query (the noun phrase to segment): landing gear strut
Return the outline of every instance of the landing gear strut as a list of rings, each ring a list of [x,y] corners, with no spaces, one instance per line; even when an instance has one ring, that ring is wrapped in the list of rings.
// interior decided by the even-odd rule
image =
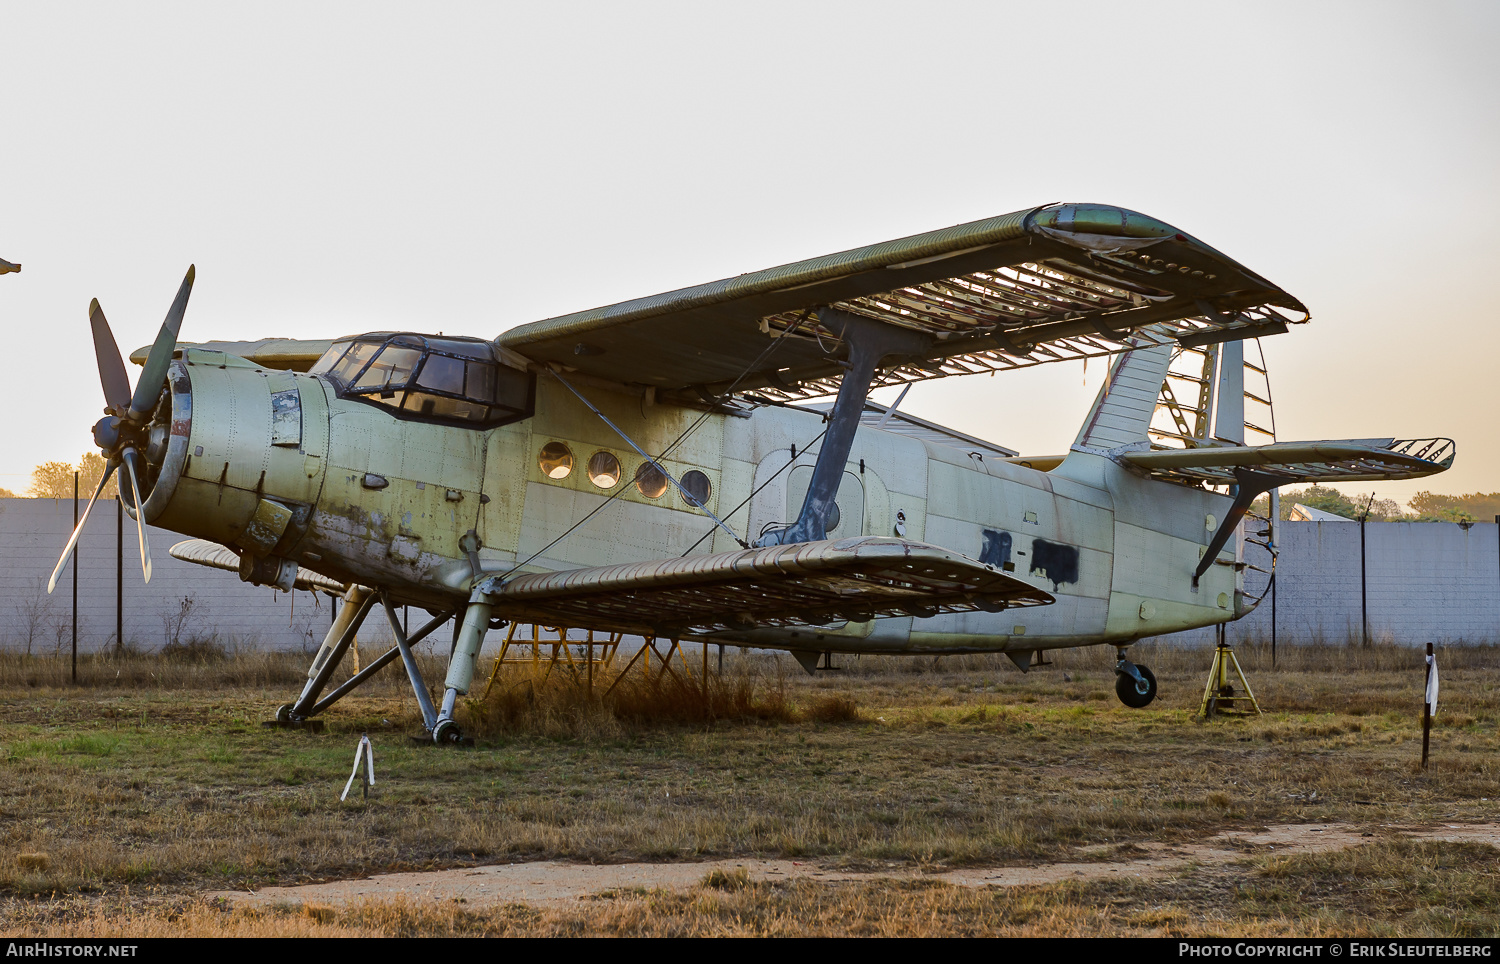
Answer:
[[[423,717],[424,728],[436,743],[467,743],[453,720],[455,698],[467,691],[468,676],[464,677],[460,688],[448,687],[441,715],[434,706],[420,673],[411,647],[453,617],[454,611],[440,613],[408,638],[387,593],[353,586],[345,593],[344,602],[308,673],[308,679],[296,701],[277,708],[275,720],[266,724],[272,726],[321,730],[324,723],[314,718],[390,663],[400,658],[404,664]],[[397,643],[395,647],[360,670],[326,696],[319,699],[366,617],[378,600],[385,611]],[[477,649],[467,655],[471,677],[473,659]]]
[[[1142,708],[1148,705],[1157,697],[1157,683],[1153,674],[1146,666],[1135,664],[1127,660],[1122,649],[1119,654],[1116,669],[1116,693],[1121,702],[1132,708]]]

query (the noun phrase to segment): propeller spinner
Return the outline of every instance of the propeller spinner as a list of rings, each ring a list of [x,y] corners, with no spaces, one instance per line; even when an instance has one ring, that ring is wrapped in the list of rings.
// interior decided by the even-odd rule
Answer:
[[[145,467],[142,452],[148,441],[151,419],[167,383],[168,371],[195,276],[195,266],[190,266],[150,351],[137,384],[132,392],[118,346],[97,299],[92,300],[89,314],[99,372],[106,403],[105,416],[93,428],[94,439],[107,460],[106,469],[48,582],[48,593],[52,592],[76,545],[93,506],[116,470],[123,466],[121,494],[135,510],[144,580],[150,582],[152,566],[141,506],[144,500],[141,485]]]

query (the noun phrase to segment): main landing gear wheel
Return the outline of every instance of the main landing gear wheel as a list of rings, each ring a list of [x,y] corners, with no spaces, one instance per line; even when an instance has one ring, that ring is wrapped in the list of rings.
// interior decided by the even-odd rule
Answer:
[[[1153,674],[1145,665],[1130,664],[1122,659],[1117,669],[1116,690],[1118,698],[1127,706],[1134,708],[1142,708],[1153,702],[1157,694],[1157,683]],[[1132,668],[1139,675],[1139,679],[1125,667]]]
[[[292,720],[291,712],[293,708],[293,704],[289,703],[284,703],[277,708],[275,715],[275,722],[282,725],[290,724]]]
[[[438,723],[433,732],[433,740],[435,744],[463,744],[464,740],[461,730],[455,721],[447,720]]]

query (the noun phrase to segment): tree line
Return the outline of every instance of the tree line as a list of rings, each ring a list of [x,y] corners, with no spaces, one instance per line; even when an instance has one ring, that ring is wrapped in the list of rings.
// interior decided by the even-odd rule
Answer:
[[[88,499],[103,476],[107,466],[105,459],[97,453],[84,453],[76,466],[60,461],[49,461],[32,469],[31,481],[24,495],[19,495],[7,489],[0,488],[0,498],[72,498],[74,489],[74,472],[78,471],[78,491],[81,499]],[[113,476],[101,494],[101,498],[112,499],[117,496],[117,476]]]
[[[1418,493],[1404,506],[1391,499],[1377,499],[1370,497],[1348,496],[1330,487],[1314,485],[1301,489],[1282,489],[1280,496],[1280,518],[1287,521],[1294,506],[1299,504],[1356,520],[1364,516],[1371,522],[1448,522],[1459,523],[1494,520],[1500,513],[1500,492],[1447,495],[1424,491]],[[1269,511],[1267,496],[1263,496],[1252,507],[1252,511],[1264,517]]]

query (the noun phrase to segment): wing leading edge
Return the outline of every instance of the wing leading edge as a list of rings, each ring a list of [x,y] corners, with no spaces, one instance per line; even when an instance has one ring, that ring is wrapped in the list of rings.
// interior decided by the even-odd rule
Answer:
[[[1293,296],[1193,237],[1146,215],[1107,205],[1064,204],[1036,208],[525,325],[502,334],[495,343],[542,364],[554,364],[596,377],[690,397],[722,394],[741,376],[737,390],[787,400],[835,392],[845,351],[834,330],[820,328],[815,310],[826,306],[925,334],[925,350],[886,361],[874,384],[885,385],[969,373],[1000,370],[1120,352],[1133,334],[1136,347],[1185,339],[1205,342],[1272,333],[1306,319],[1306,309]],[[773,338],[780,341],[757,370],[745,372],[762,358]],[[1286,318],[1278,308],[1304,316]]]

